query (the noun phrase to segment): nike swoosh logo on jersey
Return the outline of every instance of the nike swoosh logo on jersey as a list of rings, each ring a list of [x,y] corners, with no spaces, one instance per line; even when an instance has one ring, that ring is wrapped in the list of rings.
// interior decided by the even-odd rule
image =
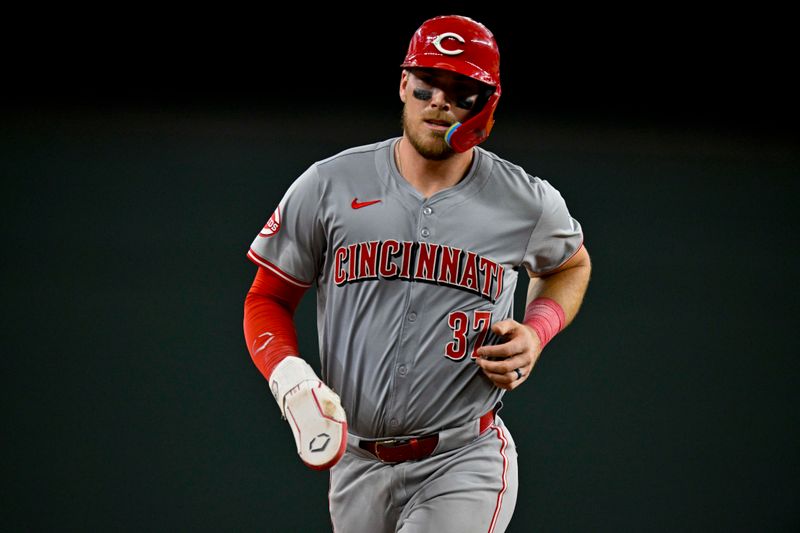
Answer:
[[[358,209],[371,205],[381,202],[381,199],[369,201],[363,202],[358,202],[357,198],[354,198],[351,204],[352,209]]]

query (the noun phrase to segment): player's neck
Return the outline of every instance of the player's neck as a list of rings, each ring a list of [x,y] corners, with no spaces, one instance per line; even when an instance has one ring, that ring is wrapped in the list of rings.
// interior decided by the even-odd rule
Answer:
[[[473,158],[473,149],[460,153],[456,153],[444,160],[439,161],[427,159],[418,153],[407,139],[402,138],[398,144],[395,155],[398,168],[402,176],[419,192],[427,199],[434,194],[457,184],[465,176],[469,169]]]

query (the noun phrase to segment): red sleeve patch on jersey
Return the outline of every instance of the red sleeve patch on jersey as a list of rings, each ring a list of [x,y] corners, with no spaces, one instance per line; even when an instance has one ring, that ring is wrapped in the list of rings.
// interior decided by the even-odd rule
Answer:
[[[279,231],[281,225],[281,221],[280,206],[278,206],[269,219],[259,234],[260,237],[269,237],[275,234]]]

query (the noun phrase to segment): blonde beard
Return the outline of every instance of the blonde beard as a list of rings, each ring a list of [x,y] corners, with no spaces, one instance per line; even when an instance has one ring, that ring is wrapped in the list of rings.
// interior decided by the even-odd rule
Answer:
[[[427,159],[438,161],[447,159],[455,154],[454,150],[446,143],[444,133],[440,134],[436,132],[432,132],[423,139],[421,135],[417,135],[408,123],[406,108],[404,104],[402,116],[402,125],[406,136],[412,145],[421,156]]]

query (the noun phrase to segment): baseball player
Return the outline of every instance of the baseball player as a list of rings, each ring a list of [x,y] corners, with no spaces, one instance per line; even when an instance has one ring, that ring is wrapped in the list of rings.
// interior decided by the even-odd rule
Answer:
[[[506,530],[515,506],[518,484],[515,442],[498,413],[504,393],[526,382],[544,346],[575,317],[589,281],[590,263],[581,228],[555,187],[476,145],[488,137],[501,93],[498,46],[488,28],[461,15],[426,20],[412,37],[402,69],[398,93],[403,104],[403,136],[348,150],[311,165],[290,187],[246,254],[259,268],[245,302],[244,333],[252,359],[268,381],[281,413],[290,425],[300,459],[312,469],[330,469],[330,509],[334,531],[347,533],[498,532]],[[297,330],[307,334],[308,326],[293,324],[293,313],[305,290],[316,286],[321,376],[317,376],[297,351]],[[513,320],[513,295],[520,270],[530,275],[526,312],[521,322]]]

